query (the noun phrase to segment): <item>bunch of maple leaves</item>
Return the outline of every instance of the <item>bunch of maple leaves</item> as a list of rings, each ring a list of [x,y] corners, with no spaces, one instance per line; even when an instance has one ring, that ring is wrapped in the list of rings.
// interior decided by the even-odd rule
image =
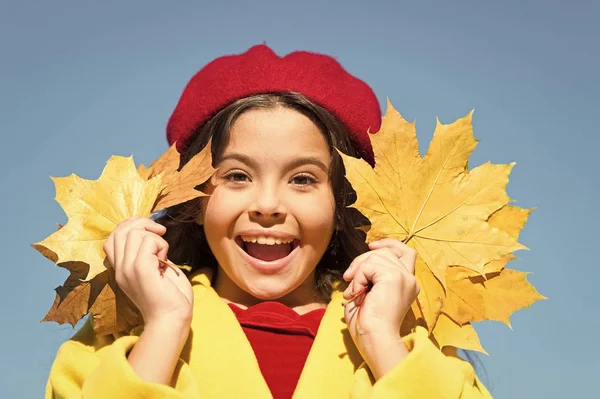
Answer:
[[[516,241],[532,210],[509,205],[510,200],[505,190],[513,164],[501,165],[485,164],[468,171],[468,159],[477,143],[473,136],[470,114],[447,126],[438,122],[427,155],[420,157],[415,125],[407,122],[390,104],[379,132],[370,136],[377,165],[373,169],[365,161],[342,155],[348,179],[357,194],[357,201],[352,205],[370,220],[370,226],[365,226],[368,241],[389,237],[398,239],[417,250],[416,277],[422,289],[405,321],[402,333],[406,334],[419,325],[426,327],[437,346],[450,354],[458,348],[486,353],[471,322],[496,319],[510,326],[509,316],[543,298],[526,279],[527,273],[507,268],[507,263],[516,258],[512,252],[526,248]],[[72,272],[63,286],[57,288],[55,301],[43,321],[75,324],[91,311],[96,334],[115,334],[128,331],[142,323],[141,316],[133,304],[116,284],[113,270],[104,265],[105,256],[102,247],[107,237],[119,223],[135,215],[147,217],[156,211],[205,195],[194,188],[210,178],[214,171],[208,146],[179,171],[179,155],[173,146],[147,169],[142,164],[137,170],[132,158],[111,157],[98,181],[85,180],[73,175],[63,178],[55,178],[56,198],[68,216],[68,223],[46,239],[32,246],[46,257]]]
[[[62,178],[53,178],[56,189],[56,198],[68,217],[68,223],[42,241],[31,245],[48,259],[69,270],[70,274],[63,286],[56,288],[56,296],[53,305],[42,321],[54,321],[60,324],[68,323],[74,325],[91,311],[95,332],[100,335],[117,334],[129,331],[143,322],[141,315],[132,302],[116,283],[114,269],[106,267],[103,246],[108,237],[118,224],[133,216],[150,217],[152,213],[205,195],[194,188],[210,178],[214,172],[209,143],[204,150],[195,156],[179,171],[180,157],[174,145],[147,168],[141,164],[137,171],[132,157],[113,156],[108,161],[99,179],[94,181],[83,179],[75,175]]]

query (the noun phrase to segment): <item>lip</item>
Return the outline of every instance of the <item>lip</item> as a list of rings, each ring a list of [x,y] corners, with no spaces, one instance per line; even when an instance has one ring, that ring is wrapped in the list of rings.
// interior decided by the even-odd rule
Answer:
[[[296,257],[300,244],[296,243],[294,248],[288,255],[283,258],[278,259],[274,261],[265,261],[252,257],[239,246],[236,241],[235,246],[241,254],[244,259],[256,270],[263,274],[275,274],[290,264],[292,260]],[[294,238],[291,236],[278,236],[268,235],[265,237],[288,238]],[[243,233],[240,235],[253,235],[244,233]]]

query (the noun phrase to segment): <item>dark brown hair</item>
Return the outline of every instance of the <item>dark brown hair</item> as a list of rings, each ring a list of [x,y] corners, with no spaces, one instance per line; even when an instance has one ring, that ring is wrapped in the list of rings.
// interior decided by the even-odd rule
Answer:
[[[223,109],[215,115],[204,125],[197,129],[191,138],[188,146],[181,156],[181,167],[204,148],[212,138],[211,149],[214,166],[218,165],[228,143],[231,129],[236,120],[245,112],[255,109],[274,109],[280,107],[292,109],[308,117],[322,132],[330,148],[331,156],[329,179],[335,199],[335,222],[337,227],[327,248],[316,268],[316,288],[325,300],[329,301],[335,282],[343,283],[342,274],[354,258],[368,250],[364,232],[356,228],[368,225],[368,220],[353,208],[346,208],[356,200],[355,193],[344,176],[345,172],[341,158],[335,149],[352,156],[357,156],[346,128],[324,108],[314,103],[301,94],[294,92],[278,92],[250,96],[236,101]],[[164,238],[169,244],[169,257],[174,263],[190,265],[192,272],[200,268],[211,267],[216,273],[218,264],[207,243],[203,227],[196,222],[202,211],[201,198],[168,209],[156,221],[168,228]]]

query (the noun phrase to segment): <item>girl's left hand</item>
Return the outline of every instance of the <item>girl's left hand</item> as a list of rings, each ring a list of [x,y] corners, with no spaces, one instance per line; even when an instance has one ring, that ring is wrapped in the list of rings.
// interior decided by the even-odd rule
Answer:
[[[420,289],[414,275],[415,271],[416,251],[400,241],[388,238],[369,243],[370,251],[356,257],[342,277],[350,283],[344,294],[344,298],[349,301],[345,308],[345,318],[351,335],[360,352],[368,363],[378,363],[377,357],[384,356],[391,343],[399,343],[403,346],[400,339],[400,329],[407,312],[419,293]],[[370,287],[368,291],[351,300],[354,296]]]

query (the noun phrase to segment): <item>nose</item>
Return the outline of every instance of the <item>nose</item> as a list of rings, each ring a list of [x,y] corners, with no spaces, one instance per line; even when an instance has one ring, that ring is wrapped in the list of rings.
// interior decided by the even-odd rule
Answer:
[[[249,210],[249,213],[252,218],[261,219],[277,220],[285,218],[286,212],[283,205],[277,188],[271,185],[263,185],[256,193]]]

